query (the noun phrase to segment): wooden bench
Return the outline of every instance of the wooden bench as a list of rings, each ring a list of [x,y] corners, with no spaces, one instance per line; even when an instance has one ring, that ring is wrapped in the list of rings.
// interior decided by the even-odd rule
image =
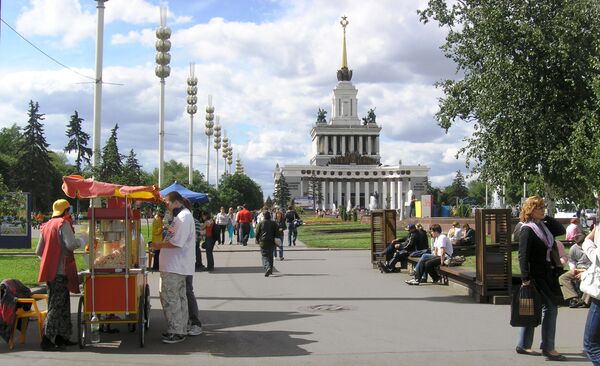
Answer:
[[[461,266],[450,267],[446,266],[439,266],[439,272],[442,277],[442,282],[444,285],[448,285],[449,278],[455,282],[459,282],[462,283],[468,287],[472,289],[474,288],[476,279],[476,274],[474,270],[468,269]],[[409,257],[407,261],[409,273],[414,273],[414,269],[416,265],[420,259],[419,257]]]

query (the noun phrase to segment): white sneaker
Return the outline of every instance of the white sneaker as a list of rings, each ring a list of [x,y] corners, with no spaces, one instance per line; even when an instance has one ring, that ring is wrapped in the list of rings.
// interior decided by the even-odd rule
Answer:
[[[197,336],[202,334],[202,330],[201,326],[195,325],[193,325],[189,327],[188,328],[187,334],[190,336]]]

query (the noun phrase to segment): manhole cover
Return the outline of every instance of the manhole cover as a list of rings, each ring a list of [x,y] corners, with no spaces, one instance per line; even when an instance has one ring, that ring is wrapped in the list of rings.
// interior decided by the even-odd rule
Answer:
[[[319,305],[314,305],[303,307],[302,310],[310,312],[334,312],[352,310],[352,307],[347,305],[329,304],[317,304]]]

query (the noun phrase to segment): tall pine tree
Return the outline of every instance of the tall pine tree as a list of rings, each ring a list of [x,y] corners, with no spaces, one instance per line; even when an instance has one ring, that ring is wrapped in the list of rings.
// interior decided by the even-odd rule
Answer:
[[[141,164],[137,161],[136,155],[133,149],[131,149],[129,154],[126,159],[123,169],[122,178],[120,183],[127,185],[145,185],[145,174],[141,168]]]
[[[119,153],[117,142],[118,138],[117,137],[118,124],[116,124],[111,133],[102,151],[101,162],[100,166],[97,170],[97,179],[101,181],[116,183],[119,183],[123,170],[122,156]]]
[[[453,180],[452,184],[445,189],[450,204],[458,204],[459,200],[461,200],[467,197],[469,192],[464,177],[461,172],[462,171],[457,171],[455,178]]]
[[[93,151],[88,146],[90,135],[82,130],[82,125],[83,119],[78,116],[78,112],[74,110],[74,115],[71,116],[71,119],[67,127],[66,136],[70,139],[64,149],[65,152],[76,151],[77,156],[75,162],[77,173],[81,174],[82,170],[82,161],[90,165],[90,159]]]
[[[41,121],[44,121],[44,114],[39,113],[39,104],[30,100],[28,114],[29,118],[26,126],[23,131],[23,143],[20,149],[19,156],[15,169],[15,174],[18,186],[23,191],[32,193],[34,210],[44,210],[48,208],[52,202],[52,193],[54,190],[53,184],[57,174],[54,167],[51,163],[48,151],[48,144],[44,136],[44,129]]]
[[[273,194],[273,198],[274,202],[278,204],[281,208],[285,208],[291,197],[288,185],[283,174],[281,174],[279,178],[276,180]]]

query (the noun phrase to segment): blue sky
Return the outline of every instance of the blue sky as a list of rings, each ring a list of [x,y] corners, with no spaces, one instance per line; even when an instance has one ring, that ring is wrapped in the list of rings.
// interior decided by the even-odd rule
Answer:
[[[455,68],[441,53],[439,48],[445,33],[434,24],[422,25],[415,12],[426,2],[387,0],[367,2],[361,0],[233,1],[167,1],[169,11],[168,24],[172,29],[172,74],[166,81],[165,159],[174,159],[187,164],[188,116],[185,112],[185,84],[190,62],[195,62],[198,85],[199,113],[205,108],[208,93],[212,94],[216,111],[227,134],[234,141],[234,155],[240,155],[247,174],[262,186],[266,196],[273,192],[272,174],[275,164],[307,164],[310,158],[310,130],[319,107],[328,110],[332,91],[337,81],[335,74],[340,65],[342,32],[339,23],[341,15],[348,15],[348,62],[354,73],[353,82],[359,91],[359,115],[366,115],[368,109],[376,107],[378,123],[382,125],[382,156],[384,164],[421,164],[430,166],[431,181],[439,185],[449,184],[456,170],[464,168],[464,161],[453,158],[471,127],[458,125],[447,134],[437,126],[433,118],[441,92],[432,85],[438,80],[454,75]],[[123,154],[133,148],[145,169],[150,171],[157,166],[159,81],[154,74],[155,30],[159,23],[159,2],[147,0],[111,0],[105,3],[104,81],[124,84],[120,86],[105,85],[103,92],[102,143],[115,123],[119,123],[119,148]],[[46,136],[53,150],[61,150],[66,142],[64,131],[70,115],[76,110],[85,119],[84,128],[91,132],[93,96],[93,87],[88,80],[55,64],[2,25],[0,40],[0,127],[25,124],[27,103],[31,99],[40,102],[41,112],[46,114]],[[94,76],[96,24],[96,2],[91,0],[4,0],[2,4],[2,18],[48,54],[85,75]],[[195,117],[194,169],[206,171],[206,137],[203,132],[203,112]],[[214,167],[211,171],[211,182],[215,180]]]

